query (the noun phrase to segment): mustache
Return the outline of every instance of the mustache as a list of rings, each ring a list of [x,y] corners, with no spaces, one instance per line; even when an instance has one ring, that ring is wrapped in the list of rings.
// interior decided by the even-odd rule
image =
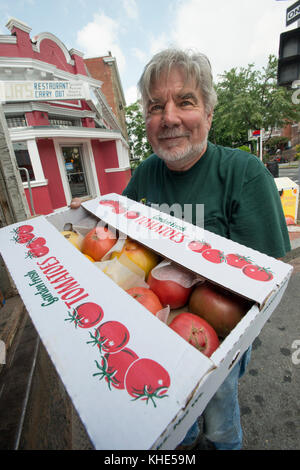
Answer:
[[[182,130],[181,132],[180,130],[175,128],[176,129],[168,129],[161,132],[160,133],[158,136],[159,139],[169,138],[182,137],[186,137],[190,136],[190,132]]]

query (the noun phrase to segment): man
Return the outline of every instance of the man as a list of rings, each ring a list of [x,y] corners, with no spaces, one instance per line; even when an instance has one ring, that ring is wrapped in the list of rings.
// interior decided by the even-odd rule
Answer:
[[[289,238],[278,193],[271,175],[258,158],[245,152],[214,145],[207,140],[217,99],[213,86],[210,63],[204,54],[186,52],[174,49],[168,49],[155,55],[146,66],[139,82],[139,86],[145,117],[147,137],[155,153],[146,159],[135,171],[123,194],[131,199],[157,205],[171,206],[177,203],[183,208],[185,204],[204,204],[204,228],[217,234],[275,257],[282,257],[290,248]],[[216,449],[242,449],[242,433],[238,400],[238,380],[244,372],[250,357],[250,347],[230,373],[203,412],[204,434]],[[188,432],[180,448],[192,448],[196,444],[199,433],[197,421]],[[191,222],[196,223],[196,213],[194,209]],[[76,202],[70,205],[76,206]]]

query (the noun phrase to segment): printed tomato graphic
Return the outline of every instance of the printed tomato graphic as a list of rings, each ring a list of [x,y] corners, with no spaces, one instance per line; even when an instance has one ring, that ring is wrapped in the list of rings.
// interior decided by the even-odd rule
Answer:
[[[30,249],[29,249],[26,257],[33,258],[35,258],[40,257],[45,255],[49,252],[49,248],[47,246],[43,245],[43,246],[38,245],[36,246],[30,247]]]
[[[211,245],[203,240],[199,241],[200,240],[193,240],[188,244],[188,248],[192,251],[199,253],[203,252],[203,251],[211,248]]]
[[[22,225],[13,230],[13,232],[20,234],[28,233],[33,231],[33,226],[29,225]]]
[[[99,202],[99,204],[109,206],[107,207],[111,207],[112,211],[113,212],[119,214],[119,213],[123,213],[127,210],[122,206],[122,204],[117,201],[111,200],[103,200]]]
[[[115,353],[121,350],[125,347],[129,340],[130,335],[128,329],[121,323],[117,321],[109,321],[104,323],[97,328],[94,335],[91,332],[89,333],[92,340],[86,343],[96,345],[100,348],[100,353],[104,352],[107,353]]]
[[[64,319],[67,321],[74,322],[76,328],[78,326],[82,328],[89,328],[94,326],[98,324],[102,319],[104,315],[103,310],[98,304],[91,302],[87,302],[80,305],[72,311],[73,313],[68,312],[69,318]]]
[[[170,385],[170,377],[167,371],[157,362],[151,359],[145,358],[141,358],[134,362],[129,368],[125,377],[125,387],[130,396],[132,396],[134,400],[145,400],[147,405],[150,399],[155,408],[157,406],[155,400],[167,397],[166,393]]]
[[[239,268],[243,268],[245,265],[252,264],[252,262],[249,257],[244,256],[237,254],[230,254],[226,255],[226,262],[231,266]]]
[[[255,265],[249,264],[242,268],[242,272],[247,276],[255,280],[260,281],[265,281],[263,282],[269,281],[273,279],[273,275],[269,268],[266,268]]]
[[[202,256],[207,260],[214,263],[221,263],[225,261],[226,260],[225,256],[223,252],[217,249],[207,249],[202,252]]]
[[[34,238],[34,234],[30,232],[16,232],[13,238],[13,239],[16,243],[25,244],[27,243]]]
[[[99,380],[105,379],[108,384],[109,389],[111,390],[111,385],[118,389],[125,389],[125,382],[124,384],[125,375],[130,365],[139,358],[137,354],[132,350],[128,348],[125,348],[117,353],[113,354],[106,354],[102,357],[101,361],[101,365],[95,360],[96,365],[100,372],[94,373],[93,376],[99,376]]]
[[[30,249],[35,248],[42,246],[46,244],[46,242],[45,238],[41,237],[37,237],[30,241],[30,242],[26,245],[30,247]]]
[[[139,217],[140,213],[139,215],[139,212],[133,211],[127,211],[124,215],[126,218],[130,219],[134,219],[138,217]]]

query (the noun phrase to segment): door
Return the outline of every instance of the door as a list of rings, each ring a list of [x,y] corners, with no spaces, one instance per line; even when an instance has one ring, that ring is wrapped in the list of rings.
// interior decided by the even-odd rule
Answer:
[[[89,195],[89,192],[82,154],[82,146],[68,146],[66,147],[62,147],[62,152],[64,160],[68,183],[69,185],[72,198],[77,197],[81,197]]]

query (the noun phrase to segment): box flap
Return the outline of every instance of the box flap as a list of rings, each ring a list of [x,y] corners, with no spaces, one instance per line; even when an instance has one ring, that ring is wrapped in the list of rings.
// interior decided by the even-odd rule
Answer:
[[[0,229],[0,250],[6,265],[24,302],[26,308],[81,418],[96,449],[149,449],[168,425],[186,404],[190,395],[204,375],[214,367],[212,361],[199,352],[154,316],[98,269],[58,232],[56,228],[44,217],[37,217],[28,221],[15,224]],[[79,221],[79,215],[87,212],[83,210],[70,212],[70,222]],[[105,364],[113,368],[108,370],[114,378],[109,386],[104,371]],[[63,228],[62,214],[55,214],[53,220]],[[125,388],[121,389],[122,371],[125,376]],[[128,367],[127,357],[133,358]],[[104,341],[101,352],[98,346]],[[30,237],[33,243],[28,245]],[[117,376],[111,370],[117,370]]]
[[[278,178],[274,178],[274,180],[278,190],[287,189],[295,189],[299,188],[299,185],[288,177],[280,177]]]
[[[133,238],[138,240],[153,250],[212,281],[225,287],[262,305],[271,292],[279,286],[288,273],[292,270],[291,266],[259,252],[222,237],[174,217],[117,194],[106,194],[108,195],[82,203],[83,207],[107,223]],[[237,260],[245,257],[245,264],[244,268],[238,268]],[[209,244],[208,248],[205,243]]]

